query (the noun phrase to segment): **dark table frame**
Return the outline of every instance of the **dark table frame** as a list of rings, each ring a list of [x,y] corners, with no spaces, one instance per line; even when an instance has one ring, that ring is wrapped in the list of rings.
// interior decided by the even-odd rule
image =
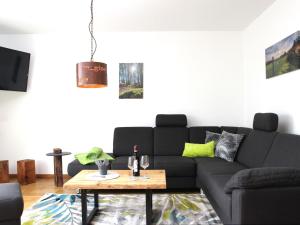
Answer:
[[[140,193],[142,190],[144,194],[145,192],[146,198],[146,225],[151,225],[152,217],[152,195],[153,191],[152,189],[148,189],[140,190],[141,189],[135,190],[129,190],[111,189],[108,191],[107,189],[103,190],[99,189],[95,190],[84,189],[80,189],[81,196],[82,216],[82,225],[89,225],[99,209],[99,193],[103,192],[108,193],[106,192],[115,193],[119,193],[123,192],[127,193],[129,192]],[[87,194],[88,194],[91,193],[94,195],[94,207],[90,213],[89,214],[88,216],[87,211]]]

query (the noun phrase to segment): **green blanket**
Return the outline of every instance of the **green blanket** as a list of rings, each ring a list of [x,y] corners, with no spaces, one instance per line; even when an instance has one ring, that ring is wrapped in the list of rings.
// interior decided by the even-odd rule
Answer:
[[[86,153],[79,153],[75,155],[75,159],[77,159],[82,165],[86,165],[87,164],[93,163],[98,160],[113,160],[115,159],[106,153],[104,153],[102,149],[98,147],[94,147],[91,149]]]

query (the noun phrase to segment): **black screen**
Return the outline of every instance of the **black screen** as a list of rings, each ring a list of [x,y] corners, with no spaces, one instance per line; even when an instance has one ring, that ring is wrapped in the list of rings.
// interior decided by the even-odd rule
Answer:
[[[27,90],[28,73],[29,69],[30,55],[31,54],[27,53],[6,48],[2,47],[0,47],[0,90],[4,90],[21,91],[26,92]]]

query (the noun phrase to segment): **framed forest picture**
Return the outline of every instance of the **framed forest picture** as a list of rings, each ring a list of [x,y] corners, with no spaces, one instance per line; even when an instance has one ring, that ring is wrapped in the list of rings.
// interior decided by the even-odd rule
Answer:
[[[119,99],[143,99],[143,63],[119,63]]]

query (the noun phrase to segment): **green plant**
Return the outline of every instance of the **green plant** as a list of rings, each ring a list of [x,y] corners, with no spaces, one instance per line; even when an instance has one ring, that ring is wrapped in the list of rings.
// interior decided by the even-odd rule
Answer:
[[[133,88],[129,90],[122,93],[121,93],[119,97],[122,98],[143,98],[143,89],[141,88]]]

